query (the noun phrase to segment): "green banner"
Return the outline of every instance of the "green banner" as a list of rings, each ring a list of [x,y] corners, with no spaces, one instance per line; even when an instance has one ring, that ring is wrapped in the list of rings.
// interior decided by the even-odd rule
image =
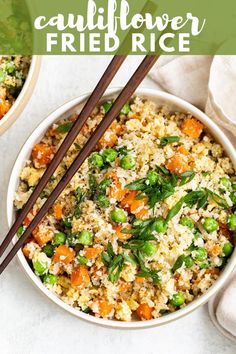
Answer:
[[[70,55],[77,54],[131,54],[135,55],[146,54],[227,54],[232,55],[236,54],[236,0],[230,0],[225,1],[217,0],[100,0],[0,0],[0,54],[66,54]]]

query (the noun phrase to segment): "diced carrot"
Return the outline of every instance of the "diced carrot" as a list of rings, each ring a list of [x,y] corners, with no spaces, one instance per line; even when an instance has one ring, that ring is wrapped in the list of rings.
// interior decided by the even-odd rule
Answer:
[[[59,204],[55,204],[53,207],[53,211],[54,215],[57,220],[61,220],[63,215],[62,210],[62,206]]]
[[[137,310],[137,313],[138,317],[142,320],[151,320],[153,318],[152,314],[153,308],[152,308],[145,303],[142,304],[141,303]]]
[[[145,280],[145,278],[144,277],[140,277],[136,276],[135,281],[140,284],[142,284]]]
[[[28,243],[25,245],[24,246],[22,249],[22,251],[25,257],[28,258],[29,258],[30,254],[30,251],[28,245],[30,244]]]
[[[141,199],[135,199],[138,193],[137,191],[131,191],[122,199],[121,204],[122,207],[125,208],[133,214],[138,218],[142,219],[148,215],[148,209],[146,206],[148,202],[148,199],[145,197]]]
[[[73,286],[77,286],[86,287],[90,284],[90,278],[88,270],[86,266],[84,265],[80,265],[74,269],[71,275],[71,283]]]
[[[121,205],[123,208],[127,208],[130,209],[131,204],[132,204],[135,197],[137,196],[138,192],[136,191],[132,191],[128,193],[121,201]]]
[[[32,211],[34,210],[31,210],[26,217],[23,222],[23,225],[27,227],[28,225],[29,227],[29,225],[33,219],[35,215],[36,214]]]
[[[41,227],[42,224],[38,226],[33,230],[32,234],[37,243],[41,246],[43,246],[49,242],[50,241],[51,241],[54,235],[54,232],[51,230]]]
[[[147,217],[148,215],[148,210],[147,208],[143,208],[136,213],[135,214],[136,218],[141,219],[143,219]]]
[[[148,200],[146,197],[145,198],[139,199],[134,199],[131,204],[130,207],[130,209],[131,213],[136,214],[141,210],[142,210],[141,207],[143,207],[147,204]]]
[[[124,241],[125,241],[131,238],[132,236],[132,234],[128,234],[121,232],[124,227],[124,226],[120,225],[114,225],[113,228],[116,232],[116,234],[119,239],[119,240]],[[131,228],[130,224],[129,226],[125,226],[125,229],[126,228]]]
[[[0,98],[0,119],[3,118],[6,113],[10,110],[11,106],[10,102],[9,101],[2,98]]]
[[[55,151],[53,146],[49,146],[49,145],[42,143],[40,143],[35,145],[32,151],[32,157],[35,162],[41,166],[45,166],[49,164],[54,156]]]
[[[182,145],[177,148],[177,152],[179,152],[179,153],[184,155],[187,156],[189,155],[189,151]]]
[[[60,245],[55,251],[54,257],[53,258],[53,262],[55,263],[62,262],[63,264],[67,264],[71,263],[75,256],[75,254],[74,250],[70,248],[65,245]]]
[[[84,256],[88,259],[93,259],[97,257],[102,251],[102,249],[101,248],[89,247],[91,248],[87,248],[85,251],[85,252]]]
[[[208,253],[209,253],[210,256],[214,257],[218,256],[221,252],[221,248],[220,246],[216,244],[217,245],[215,245],[210,249]]]
[[[119,125],[117,121],[114,121],[111,126],[110,128],[113,132],[119,136],[120,134],[121,136],[122,130],[122,126],[120,124]]]
[[[118,138],[116,134],[117,133],[115,133],[111,131],[106,131],[102,138],[99,141],[100,145],[103,147],[114,147],[112,146],[116,145]]]
[[[190,170],[188,163],[185,159],[182,154],[177,153],[169,159],[168,160],[166,164],[166,168],[172,172],[174,172],[177,174],[181,174],[185,172]]]
[[[119,286],[119,293],[122,293],[120,294],[127,292],[132,286],[132,284],[127,282],[122,282]]]
[[[112,173],[108,173],[107,177],[111,179],[112,179],[112,184],[109,188],[109,196],[110,198],[114,198],[118,201],[120,201],[123,199],[127,192],[127,189],[123,189],[118,177],[117,176],[114,172],[110,172]]]
[[[98,313],[100,317],[108,317],[111,313],[111,312],[113,309],[113,305],[106,301],[99,301],[98,304],[98,309],[99,309]]]
[[[196,119],[194,118],[187,118],[183,123],[181,127],[182,132],[188,136],[194,139],[198,139],[200,136],[204,128],[204,125]]]

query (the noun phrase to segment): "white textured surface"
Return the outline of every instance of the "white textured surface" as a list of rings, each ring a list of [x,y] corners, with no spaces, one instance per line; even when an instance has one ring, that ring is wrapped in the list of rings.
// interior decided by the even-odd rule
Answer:
[[[211,323],[205,306],[186,317],[166,326],[148,330],[130,331],[112,330],[95,326],[84,322],[66,313],[38,292],[22,272],[15,259],[0,278],[0,353],[5,354],[62,354],[73,353],[90,354],[94,352],[98,354],[118,354],[126,352],[130,354],[165,354],[170,353],[181,354],[185,353],[198,354],[236,354],[236,345],[220,335]],[[109,57],[71,57],[48,57],[44,58],[40,77],[33,95],[26,109],[18,120],[4,136],[0,137],[0,234],[2,239],[7,230],[5,208],[6,190],[12,166],[23,143],[39,122],[58,106],[71,99],[93,88],[109,60]],[[121,85],[126,81],[127,75],[141,58],[132,57],[113,82],[113,86]],[[146,79],[142,86],[151,87],[156,87],[151,81]]]

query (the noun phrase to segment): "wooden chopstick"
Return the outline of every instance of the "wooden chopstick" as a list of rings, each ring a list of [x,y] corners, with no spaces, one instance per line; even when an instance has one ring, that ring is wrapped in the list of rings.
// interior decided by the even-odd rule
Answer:
[[[58,150],[50,164],[46,170],[32,194],[6,236],[2,243],[0,247],[0,257],[2,256],[18,229],[22,224],[24,220],[33,207],[39,196],[47,184],[49,180],[59,165],[68,150],[76,138],[87,119],[91,114],[117,72],[127,56],[114,56],[111,62],[108,66],[96,87],[80,113],[78,118],[75,123]]]
[[[0,275],[23,245],[32,232],[47,213],[66,186],[92,151],[112,122],[119,114],[122,108],[132,95],[158,59],[157,55],[152,55],[150,56],[146,56],[134,74],[117,98],[109,111],[88,140],[74,161],[51,194],[50,195],[47,200],[34,218],[21,237],[11,250],[3,261],[0,266]],[[7,236],[8,237],[12,238],[16,231],[12,233],[11,229]]]

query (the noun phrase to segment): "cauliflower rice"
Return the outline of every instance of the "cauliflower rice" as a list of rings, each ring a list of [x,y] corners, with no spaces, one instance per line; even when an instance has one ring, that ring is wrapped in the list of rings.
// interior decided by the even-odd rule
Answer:
[[[0,56],[0,119],[2,119],[12,106],[17,98],[24,84],[27,77],[31,61],[31,57],[27,56],[19,56],[21,55],[13,56],[9,56],[3,55],[5,56]]]
[[[23,252],[34,272],[41,278],[42,282],[64,302],[90,315],[129,322],[133,319],[148,320],[162,316],[183,307],[207,291],[219,276],[233,250],[233,240],[235,228],[236,180],[234,169],[230,160],[201,123],[189,114],[169,112],[166,107],[160,108],[152,102],[135,96],[123,109],[121,113],[100,141],[94,153],[86,160],[23,248]],[[40,142],[34,146],[31,156],[21,173],[19,186],[15,196],[15,207],[19,211],[24,205],[77,117],[76,115],[67,120],[60,121],[51,127]],[[75,158],[112,103],[106,102],[94,111],[18,232],[19,238]]]

